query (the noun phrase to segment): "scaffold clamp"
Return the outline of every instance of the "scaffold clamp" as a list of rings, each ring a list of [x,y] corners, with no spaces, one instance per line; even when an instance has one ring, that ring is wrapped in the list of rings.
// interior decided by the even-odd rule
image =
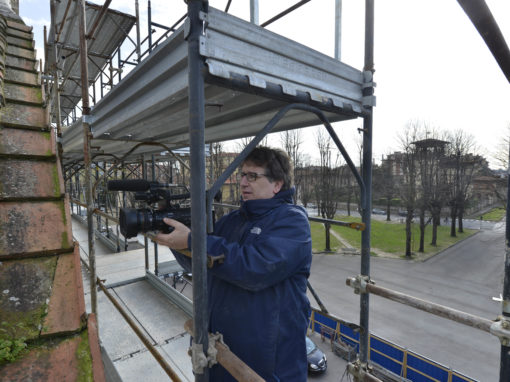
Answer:
[[[191,347],[191,351],[192,369],[195,374],[203,374],[204,368],[208,366],[208,360],[205,355],[203,349],[203,344],[195,343],[193,340]]]
[[[498,337],[500,341],[502,346],[510,346],[510,319],[504,316],[498,316],[498,319],[491,325],[490,329],[490,333]]]
[[[373,376],[372,371],[372,367],[366,363],[362,363],[359,359],[354,362],[349,363],[347,366],[349,373],[354,377],[355,381],[366,381],[381,382],[381,380]]]
[[[209,343],[208,350],[207,354],[208,366],[211,367],[217,363],[218,363],[217,358],[218,351],[216,347],[216,343],[218,342],[225,346],[228,350],[228,346],[224,343],[222,334],[218,332],[214,334],[209,333]]]
[[[347,285],[352,287],[354,290],[355,294],[366,293],[367,293],[367,284],[374,284],[374,283],[370,278],[369,276],[358,275],[355,277],[351,277],[347,278],[346,283]]]

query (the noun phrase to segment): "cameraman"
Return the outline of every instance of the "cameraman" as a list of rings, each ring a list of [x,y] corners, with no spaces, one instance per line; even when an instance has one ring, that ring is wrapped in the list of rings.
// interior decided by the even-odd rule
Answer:
[[[281,150],[258,146],[248,156],[242,164],[239,178],[242,200],[240,209],[232,212],[217,221],[213,234],[207,236],[207,253],[212,256],[226,255],[224,262],[208,270],[209,306],[209,331],[223,334],[224,341],[234,353],[266,381],[307,381],[307,363],[305,339],[310,311],[306,290],[311,263],[311,236],[309,223],[304,209],[293,204],[292,167],[288,155]],[[191,248],[191,230],[184,225],[172,219],[166,219],[165,223],[176,228],[171,234],[158,234],[155,241],[176,250]],[[218,363],[210,369],[210,381],[234,381],[233,377]],[[176,252],[179,263],[189,270],[191,266],[191,260]]]

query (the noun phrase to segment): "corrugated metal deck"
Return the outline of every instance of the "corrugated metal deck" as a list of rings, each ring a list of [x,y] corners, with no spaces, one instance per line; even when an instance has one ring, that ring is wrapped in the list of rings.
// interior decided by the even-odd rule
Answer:
[[[323,110],[331,122],[356,118],[363,115],[365,102],[371,102],[363,97],[364,74],[348,65],[260,27],[210,7],[204,19],[204,34],[201,39],[200,52],[205,60],[206,99],[205,120],[206,142],[221,141],[256,135],[279,109],[290,102],[304,102]],[[135,68],[101,100],[92,108],[89,122],[94,137],[91,143],[94,160],[101,160],[100,154],[111,154],[120,157],[140,142],[157,142],[171,148],[188,147],[188,79],[186,29],[185,24],[153,51],[150,56]],[[83,159],[83,134],[80,121],[63,132],[64,164]],[[276,126],[274,131],[278,131],[316,125],[321,123],[313,113],[292,109]],[[136,150],[134,154],[163,152],[165,147],[147,145]]]
[[[191,339],[184,329],[184,324],[189,318],[182,309],[175,305],[163,294],[153,287],[147,279],[139,280],[146,275],[143,249],[111,254],[108,248],[97,242],[95,247],[97,276],[105,283],[111,292],[169,364],[183,381],[194,381],[190,358],[187,353]],[[98,316],[99,336],[101,345],[114,366],[114,370],[105,363],[105,372],[109,375],[118,375],[123,382],[146,380],[151,381],[166,381],[170,379],[104,293],[98,293]],[[87,227],[73,218],[73,237],[79,243],[82,258],[86,259],[88,248]],[[83,268],[83,274],[86,308],[90,313],[90,284],[88,272]],[[172,260],[173,256],[168,248],[159,247],[159,261],[164,262]],[[150,267],[154,268],[153,259],[150,260]]]
[[[57,48],[57,56],[59,60],[59,68],[62,72],[61,97],[60,101],[62,121],[64,120],[79,103],[82,97],[81,86],[80,51],[79,26],[80,3],[75,1],[57,1],[55,10],[56,26],[52,24],[48,33],[49,39],[48,43],[49,47],[45,65],[50,68],[55,65],[55,57],[51,52],[56,42]],[[136,21],[135,17],[109,8],[99,25],[93,39],[88,39],[89,62],[88,69],[89,83],[96,81],[100,73],[109,62],[111,56],[126,38]],[[93,26],[101,11],[101,6],[86,1],[86,14],[87,26],[89,30]],[[53,31],[55,27],[57,34]],[[57,39],[53,37],[57,35]]]

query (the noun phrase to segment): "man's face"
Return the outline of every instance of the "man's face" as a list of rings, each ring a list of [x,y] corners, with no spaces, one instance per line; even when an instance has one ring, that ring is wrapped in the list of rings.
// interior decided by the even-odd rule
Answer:
[[[242,176],[240,183],[240,188],[243,200],[269,199],[279,192],[283,183],[282,181],[270,181],[270,179],[260,174],[265,174],[265,168],[263,167],[257,166],[247,161],[241,168],[241,173],[253,173],[258,174],[256,180],[250,182],[247,176]]]

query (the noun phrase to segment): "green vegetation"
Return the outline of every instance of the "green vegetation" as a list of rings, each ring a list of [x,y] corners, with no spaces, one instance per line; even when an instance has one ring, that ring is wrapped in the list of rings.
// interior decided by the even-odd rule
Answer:
[[[13,328],[5,321],[0,324],[0,332],[3,338],[0,338],[0,366],[6,363],[15,361],[16,359],[24,353],[27,346],[25,337],[14,338],[15,333],[11,329]],[[20,326],[21,324],[16,325]]]
[[[88,331],[84,330],[81,334],[81,340],[77,348],[76,352],[76,356],[79,362],[79,369],[78,382],[93,382],[92,363],[92,359],[90,353],[90,348],[88,338]]]
[[[321,252],[325,251],[325,231],[323,223],[311,222],[312,248],[312,252]],[[330,242],[331,250],[334,252],[338,251],[342,246],[339,240],[332,234],[330,236]]]
[[[480,220],[493,221],[500,221],[504,217],[506,213],[506,209],[499,207],[501,208],[495,208],[484,214],[480,216]]]
[[[405,250],[405,224],[375,220],[372,220],[371,245],[373,252],[377,255],[380,251],[398,256],[404,256]],[[464,229],[465,233],[458,233],[456,237],[450,237],[450,225],[439,226],[437,231],[438,239],[437,238],[438,246],[430,246],[432,230],[432,225],[427,225],[425,235],[425,250],[424,255],[430,255],[438,252],[475,233],[475,230]],[[361,232],[344,227],[336,226],[332,226],[332,230],[336,232],[353,247],[360,249],[361,245]],[[318,223],[312,223],[312,238],[314,251],[322,251],[324,247],[324,227]],[[419,245],[419,225],[414,223],[412,227],[413,231],[412,251],[418,254],[417,252]],[[335,220],[359,222],[360,218],[341,216],[336,216]],[[332,234],[332,249],[336,250],[342,246]]]

